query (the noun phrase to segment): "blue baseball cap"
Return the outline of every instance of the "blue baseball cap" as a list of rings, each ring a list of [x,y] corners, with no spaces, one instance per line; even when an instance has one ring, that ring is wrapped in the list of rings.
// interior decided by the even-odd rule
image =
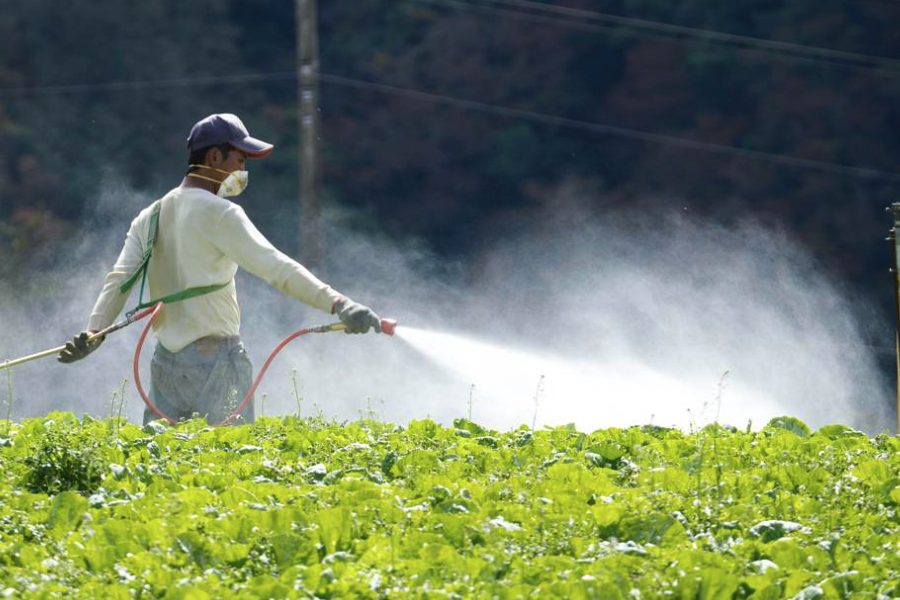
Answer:
[[[196,150],[226,143],[242,151],[252,158],[260,158],[265,156],[273,149],[273,145],[250,136],[242,121],[235,114],[223,113],[211,115],[199,121],[192,127],[187,142],[188,149],[192,152]]]

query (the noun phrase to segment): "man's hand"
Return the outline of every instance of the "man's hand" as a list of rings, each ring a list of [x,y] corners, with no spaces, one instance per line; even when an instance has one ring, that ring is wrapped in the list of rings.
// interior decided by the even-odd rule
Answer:
[[[65,349],[61,351],[58,357],[58,362],[69,364],[82,359],[86,357],[100,346],[106,336],[90,341],[89,338],[93,333],[85,331],[76,336],[72,341],[67,343]]]
[[[346,326],[345,332],[349,334],[367,333],[370,328],[374,328],[376,332],[381,333],[381,320],[376,313],[369,308],[346,298],[342,298],[334,304],[333,311]]]

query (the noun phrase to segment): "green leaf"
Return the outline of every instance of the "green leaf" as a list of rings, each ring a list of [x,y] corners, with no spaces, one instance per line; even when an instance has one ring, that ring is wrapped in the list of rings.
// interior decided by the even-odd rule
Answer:
[[[864,483],[871,486],[881,485],[893,476],[890,468],[885,460],[866,460],[858,464],[852,471],[853,475],[859,479]]]
[[[600,445],[591,445],[584,454],[591,462],[595,466],[617,470],[621,465],[621,459],[625,456],[625,452],[620,448],[611,444],[604,444]]]
[[[164,597],[164,600],[212,600],[212,596],[200,587],[186,586],[188,587],[175,587],[169,590]]]
[[[449,499],[439,503],[434,508],[435,512],[447,514],[469,514],[476,513],[480,510],[478,504],[470,500],[458,498],[454,499]]]
[[[810,430],[808,426],[800,420],[794,417],[784,416],[776,417],[771,419],[766,426],[766,429],[778,429],[788,431],[800,437],[809,437],[810,433]]]
[[[274,554],[276,563],[279,567],[283,567],[298,564],[313,564],[319,559],[315,549],[315,542],[304,536],[291,533],[284,533],[271,538],[271,543]],[[330,542],[333,547],[337,542],[337,540]]]
[[[353,519],[348,508],[344,507],[322,509],[314,516],[318,526],[317,532],[324,551],[324,556],[340,550],[347,550],[352,540],[352,527]]]
[[[187,554],[194,563],[202,570],[204,570],[213,565],[214,554],[212,545],[201,535],[195,531],[187,531],[176,536],[176,545],[179,549]]]
[[[232,543],[230,544],[226,544],[222,549],[222,560],[228,564],[229,566],[238,568],[244,565],[248,557],[251,548],[249,544]]]
[[[814,435],[820,435],[832,439],[836,439],[845,436],[862,436],[867,437],[865,433],[856,430],[845,425],[835,424],[823,426],[816,431]]]
[[[406,477],[421,476],[433,472],[439,467],[439,462],[437,457],[433,451],[427,450],[415,450],[400,459],[390,468],[390,474],[394,477]]]
[[[473,422],[463,418],[458,418],[453,421],[454,427],[458,430],[463,430],[468,432],[473,435],[479,436],[480,435],[484,435],[487,431],[482,427]]]
[[[740,583],[739,578],[719,568],[706,568],[695,574],[686,574],[679,583],[678,590],[680,597],[684,600],[731,600]]]
[[[802,569],[809,566],[809,556],[796,540],[788,538],[781,538],[771,543],[765,550],[771,560],[782,569]]]
[[[394,465],[399,457],[398,453],[392,450],[386,453],[383,458],[380,465],[381,472],[386,476],[391,477],[391,470]]]
[[[49,517],[48,524],[49,529],[57,535],[61,535],[74,530],[78,528],[83,521],[85,513],[88,509],[88,500],[76,492],[66,491],[58,494],[54,497]]]
[[[786,521],[774,520],[767,520],[754,525],[749,531],[751,535],[758,537],[764,542],[770,542],[781,538],[792,533],[798,532],[803,530],[803,526],[798,523]]]
[[[483,436],[475,438],[475,441],[480,445],[496,449],[500,446],[499,440],[495,437],[491,436]]]
[[[620,539],[633,541],[640,544],[651,543],[657,545],[663,545],[664,539],[669,546],[684,537],[684,529],[680,522],[670,515],[661,513],[652,513],[645,516],[630,517],[622,520],[618,528]]]

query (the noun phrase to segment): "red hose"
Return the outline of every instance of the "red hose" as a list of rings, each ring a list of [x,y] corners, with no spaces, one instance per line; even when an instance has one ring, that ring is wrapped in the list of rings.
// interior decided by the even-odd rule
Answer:
[[[153,404],[146,394],[141,382],[139,370],[139,360],[144,342],[159,312],[163,305],[160,303],[155,306],[136,316],[134,320],[139,320],[152,313],[151,317],[140,336],[135,352],[133,364],[133,370],[136,386],[146,406],[155,414],[175,425],[176,420],[163,413]],[[287,336],[271,353],[242,401],[232,413],[216,426],[223,426],[228,424],[244,411],[272,362],[277,355],[288,343],[301,336],[310,333],[311,329],[304,329]]]
[[[139,361],[140,355],[144,342],[149,331],[159,312],[163,306],[161,302],[134,317],[136,322],[151,313],[153,314],[144,329],[139,339],[136,349],[133,362],[133,372],[136,386],[144,402],[150,410],[160,417],[165,419],[173,425],[176,421],[163,413],[155,407],[146,394],[141,382],[139,370]]]

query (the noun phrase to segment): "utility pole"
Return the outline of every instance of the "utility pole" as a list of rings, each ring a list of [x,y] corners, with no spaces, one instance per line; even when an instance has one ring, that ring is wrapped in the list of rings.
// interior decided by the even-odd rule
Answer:
[[[298,79],[299,188],[300,192],[300,242],[302,246],[301,258],[305,266],[321,275],[324,267],[324,247],[321,198],[322,176],[319,161],[319,136],[320,122],[318,109],[319,95],[318,83],[319,59],[316,0],[295,0]]]
[[[897,310],[896,315],[896,331],[895,338],[897,377],[897,401],[898,421],[897,428],[900,433],[900,234],[900,202],[893,204],[885,210],[894,217],[894,225],[890,230],[887,240],[891,243],[893,259],[891,272],[894,285],[895,305]]]

